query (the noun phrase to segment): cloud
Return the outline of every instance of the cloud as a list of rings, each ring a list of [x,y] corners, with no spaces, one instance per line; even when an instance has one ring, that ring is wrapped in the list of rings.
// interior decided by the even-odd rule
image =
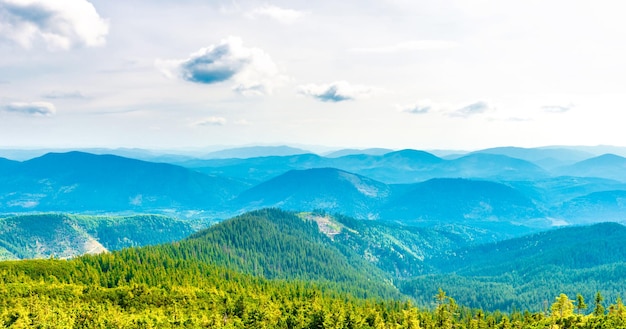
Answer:
[[[566,106],[560,105],[554,105],[542,106],[541,109],[546,112],[553,113],[563,113],[571,110],[574,106],[573,104],[570,104]]]
[[[338,81],[323,85],[311,84],[299,86],[298,91],[301,94],[312,97],[321,101],[328,102],[338,102],[350,100],[354,100],[358,98],[368,97],[373,93],[373,89],[369,87],[356,85],[351,85],[345,81]]]
[[[430,112],[434,110],[435,106],[434,105],[431,101],[427,100],[421,100],[423,101],[418,101],[417,103],[405,105],[396,105],[396,107],[399,111],[414,114],[425,114]]]
[[[248,126],[252,125],[252,123],[245,119],[242,119],[235,121],[234,124],[244,126]]]
[[[65,92],[57,91],[53,91],[42,96],[45,98],[50,99],[86,99],[87,97],[80,92],[79,91]]]
[[[61,1],[39,0],[0,0],[0,36],[13,41],[25,48],[29,48],[37,41],[43,41],[49,49],[61,49],[65,50],[78,46],[85,46],[90,47],[101,46],[105,44],[109,28],[108,21],[100,17],[95,8],[91,3],[85,0],[65,0]]]
[[[286,24],[292,24],[304,15],[303,12],[291,9],[286,9],[271,5],[265,5],[265,6],[257,8],[245,14],[246,17],[254,19],[260,17],[267,17],[275,20],[281,23]]]
[[[29,103],[23,102],[15,102],[4,106],[0,108],[7,112],[19,113],[21,114],[35,116],[50,116],[55,114],[56,110],[55,106],[51,103],[47,102],[33,102]]]
[[[454,42],[441,40],[414,40],[416,41],[411,41],[399,43],[394,45],[390,45],[377,47],[365,48],[354,48],[351,50],[357,52],[372,53],[392,53],[406,51],[433,50],[453,48],[458,46],[458,44]]]
[[[203,48],[192,54],[186,60],[156,60],[155,64],[168,78],[178,77],[186,81],[201,84],[215,84],[231,80],[235,82],[233,91],[246,95],[260,95],[271,94],[274,87],[282,83],[286,78],[280,74],[275,64],[268,55],[261,49],[244,47],[241,39],[237,37],[229,37],[218,44]]]
[[[194,126],[221,126],[225,125],[227,121],[225,118],[212,116],[199,121],[195,123],[194,122]]]
[[[492,109],[487,102],[479,101],[474,103],[470,104],[450,113],[449,115],[455,117],[468,117],[479,114],[484,113]]]

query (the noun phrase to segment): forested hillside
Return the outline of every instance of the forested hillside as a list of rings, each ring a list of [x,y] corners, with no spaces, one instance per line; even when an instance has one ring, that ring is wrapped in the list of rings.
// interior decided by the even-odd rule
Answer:
[[[194,228],[191,224],[169,217],[157,215],[113,216],[97,216],[58,214],[39,214],[35,215],[23,215],[0,218],[0,259],[17,259],[40,258],[69,258],[91,253],[100,253],[109,250],[116,250],[128,247],[149,245],[180,240],[193,232]]]
[[[460,249],[449,255],[435,260],[433,265],[439,271],[428,275],[415,277],[398,283],[400,290],[408,294],[416,292],[428,295],[442,288],[458,298],[459,302],[465,305],[493,309],[526,309],[536,311],[542,310],[544,301],[556,294],[565,293],[569,295],[581,294],[589,300],[600,290],[608,299],[614,300],[624,293],[626,282],[626,249],[623,245],[626,235],[626,227],[613,223],[604,223],[591,226],[564,228],[495,243]]]
[[[324,281],[270,280],[242,273],[213,263],[211,257],[197,258],[203,255],[198,248],[200,241],[195,237],[197,243],[183,242],[158,246],[127,249],[120,251],[68,260],[0,261],[0,326],[11,328],[35,327],[58,328],[173,328],[177,327],[196,328],[481,328],[621,328],[626,326],[626,309],[620,299],[605,300],[603,296],[587,297],[587,306],[580,297],[573,301],[565,293],[546,297],[541,313],[521,308],[508,312],[471,309],[457,302],[458,295],[449,295],[440,288],[434,295],[426,291],[413,293],[419,299],[428,301],[427,306],[415,307],[407,298],[387,299],[374,293],[369,300],[356,297],[361,289],[357,284],[351,287],[348,282],[341,287],[343,292],[336,290],[339,286]],[[485,284],[476,293],[491,291],[494,287]],[[204,244],[208,246],[212,242],[205,239]]]

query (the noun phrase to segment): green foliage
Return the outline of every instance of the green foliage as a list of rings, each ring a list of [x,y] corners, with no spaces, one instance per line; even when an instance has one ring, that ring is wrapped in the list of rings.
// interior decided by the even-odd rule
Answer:
[[[325,328],[365,327],[368,322],[395,327],[404,324],[416,324],[418,310],[409,303],[392,301],[387,302],[361,299],[337,291],[327,284],[316,285],[306,281],[269,280],[244,274],[191,257],[181,258],[168,246],[156,246],[136,249],[126,249],[116,252],[67,260],[0,261],[0,324],[6,327],[94,328],[99,327],[128,328],[144,327],[161,328],[185,327],[192,328],[208,327],[215,328],[312,328],[319,325]],[[178,246],[185,249],[183,241]]]
[[[552,304],[551,308],[552,316],[561,319],[573,315],[574,305],[572,300],[570,300],[566,294],[561,293],[556,299],[556,301]]]
[[[89,255],[69,260],[48,259],[0,262],[0,327],[15,328],[267,328],[428,328],[626,328],[626,308],[618,297],[609,308],[609,314],[587,315],[573,314],[574,305],[565,294],[558,295],[552,308],[553,317],[544,313],[514,310],[508,313],[461,306],[440,287],[434,294],[421,296],[435,302],[432,307],[418,309],[409,300],[372,298],[362,299],[351,292],[362,293],[362,288],[357,281],[351,290],[347,281],[342,285],[334,285],[326,281],[279,279],[285,272],[275,272],[276,280],[244,273],[212,262],[227,254],[217,252],[219,248],[210,245],[224,232],[218,227],[177,243],[128,249],[97,255]],[[240,219],[252,228],[256,225],[269,225],[260,218],[290,221],[292,228],[277,226],[294,237],[312,223],[276,210],[267,210],[246,215]],[[252,246],[255,242],[252,235],[232,239],[251,240]],[[233,262],[223,264],[235,264],[240,261],[233,256]],[[293,247],[284,241],[278,245]],[[238,246],[231,243],[229,249]]]
[[[61,214],[51,214],[26,215],[14,216],[0,219],[0,259],[48,258],[49,257],[66,258],[78,256],[87,253],[97,253],[107,250],[115,250],[133,246],[149,245],[178,240],[190,235],[193,229],[189,223],[169,217],[156,215],[112,216],[96,216]]]
[[[457,250],[447,257],[443,257],[431,263],[440,273],[423,275],[396,282],[402,293],[415,297],[420,305],[427,305],[430,301],[422,296],[435,294],[439,286],[456,297],[460,303],[472,307],[494,310],[511,310],[522,308],[538,312],[545,308],[545,302],[562,293],[572,296],[580,295],[590,298],[600,291],[610,300],[615,300],[626,284],[626,248],[622,245],[626,235],[626,228],[616,223],[606,223],[585,227],[570,227],[500,242]]]
[[[248,273],[269,278],[294,279],[322,281],[332,285],[338,285],[337,289],[346,289],[359,296],[375,296],[396,297],[401,296],[392,284],[389,276],[343,245],[334,243],[318,229],[316,222],[300,218],[296,214],[275,209],[265,209],[248,213],[220,223],[204,231],[195,234],[177,244],[163,247],[169,249],[172,254],[185,259],[192,257],[203,261],[221,265]]]

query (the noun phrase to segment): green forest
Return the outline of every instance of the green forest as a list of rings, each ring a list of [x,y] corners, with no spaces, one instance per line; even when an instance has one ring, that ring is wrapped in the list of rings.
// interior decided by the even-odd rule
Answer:
[[[539,307],[507,307],[507,303],[498,304],[499,300],[513,299],[516,292],[507,285],[517,278],[502,278],[500,283],[474,277],[427,275],[401,280],[366,261],[345,244],[328,245],[329,237],[320,232],[315,222],[295,214],[274,209],[266,209],[242,215],[173,243],[131,248],[65,260],[56,258],[0,262],[0,326],[12,328],[353,328],[626,328],[626,308],[616,291],[567,291],[546,295],[558,288],[556,280],[550,281],[547,272],[542,272],[544,286],[519,287],[539,296],[544,296]],[[472,299],[489,302],[489,307],[469,306]],[[349,220],[344,218],[340,224],[346,225]],[[521,293],[516,300],[524,300]]]
[[[458,304],[442,290],[432,298],[432,308],[416,308],[409,299],[359,298],[347,292],[339,292],[328,286],[300,280],[271,280],[249,275],[193,259],[182,259],[174,257],[163,248],[152,248],[128,249],[122,251],[94,256],[86,256],[71,260],[46,260],[8,261],[0,263],[0,325],[9,328],[281,328],[626,328],[626,308],[620,299],[608,304],[599,292],[591,302],[578,295],[574,300],[564,294],[555,297],[543,312],[533,313],[521,310],[507,313],[470,309]]]

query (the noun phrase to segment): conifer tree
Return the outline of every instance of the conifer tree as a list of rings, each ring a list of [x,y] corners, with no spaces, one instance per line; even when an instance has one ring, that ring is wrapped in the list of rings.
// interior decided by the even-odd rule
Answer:
[[[573,306],[572,300],[570,300],[566,294],[562,293],[556,299],[555,303],[552,304],[551,309],[553,317],[557,317],[560,319],[567,317],[573,314],[574,304]]]
[[[596,316],[600,316],[605,314],[605,309],[603,305],[602,306],[602,302],[604,299],[600,292],[598,291],[595,298],[595,305],[593,314]]]
[[[582,310],[587,308],[587,306],[584,300],[584,297],[579,293],[576,298],[576,306],[577,314],[579,314],[579,316],[582,312]]]

